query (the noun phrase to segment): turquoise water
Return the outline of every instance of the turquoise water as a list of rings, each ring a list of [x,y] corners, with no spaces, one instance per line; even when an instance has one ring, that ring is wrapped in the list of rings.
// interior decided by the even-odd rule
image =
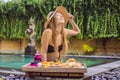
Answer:
[[[33,62],[33,56],[29,56],[15,55],[0,55],[0,68],[12,68],[21,69],[22,66],[26,64],[31,62],[32,60]],[[113,61],[115,60],[109,59],[95,59],[91,58],[93,59],[87,58],[75,58],[76,60],[82,63],[84,63],[88,66],[86,67],[89,67],[101,64]],[[63,61],[64,62],[70,58],[66,57],[65,58]]]

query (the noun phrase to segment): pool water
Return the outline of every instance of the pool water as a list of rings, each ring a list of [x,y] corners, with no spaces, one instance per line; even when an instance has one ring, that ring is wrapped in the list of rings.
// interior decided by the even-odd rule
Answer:
[[[15,55],[0,55],[0,68],[10,68],[21,69],[22,66],[33,61],[33,56],[29,56]],[[84,63],[88,66],[86,67],[89,67],[101,64],[111,62],[116,60],[108,59],[95,59],[91,58],[93,59],[87,58],[77,58],[79,57],[75,58],[76,60],[82,63]],[[69,57],[65,57],[63,61],[64,62],[69,59]]]

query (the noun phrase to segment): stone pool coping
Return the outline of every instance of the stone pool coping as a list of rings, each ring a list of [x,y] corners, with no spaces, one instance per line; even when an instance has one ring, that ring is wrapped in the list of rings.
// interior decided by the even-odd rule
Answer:
[[[120,60],[118,61],[113,62],[100,65],[88,68],[87,73],[85,73],[85,75],[83,79],[84,80],[91,80],[93,75],[94,75],[108,71],[109,71],[116,68],[120,67]]]
[[[84,74],[84,78],[80,79],[82,78],[72,79],[62,79],[65,80],[91,80],[93,75],[94,75],[108,71],[114,69],[118,67],[120,67],[120,60],[118,61],[112,62],[100,65],[88,68],[87,71],[88,72]],[[25,75],[25,73],[20,71],[14,70],[15,69],[11,70],[0,70],[0,73],[12,74],[19,75]]]
[[[88,56],[84,55],[65,55],[65,57],[73,57],[80,58],[78,57],[83,58],[92,58],[96,59],[94,58],[101,59],[113,59],[120,60],[120,57],[118,56],[101,56],[89,55]]]

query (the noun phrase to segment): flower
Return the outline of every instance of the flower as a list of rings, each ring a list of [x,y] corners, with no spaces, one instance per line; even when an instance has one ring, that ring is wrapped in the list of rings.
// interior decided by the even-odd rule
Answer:
[[[34,57],[34,61],[41,62],[42,62],[42,55],[38,53],[36,53]]]
[[[93,52],[95,49],[91,46],[87,44],[84,44],[83,47],[83,51],[86,52]]]

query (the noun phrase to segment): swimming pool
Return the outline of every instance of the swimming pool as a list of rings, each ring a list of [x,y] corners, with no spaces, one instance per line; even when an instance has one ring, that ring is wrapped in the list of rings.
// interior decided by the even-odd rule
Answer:
[[[13,70],[13,68],[17,69],[21,69],[22,66],[26,64],[31,62],[32,60],[33,62],[33,56],[29,56],[17,55],[0,55],[0,68],[12,68]],[[82,63],[84,63],[88,66],[86,67],[89,67],[97,65],[106,63],[111,62],[116,60],[112,59],[98,59],[94,58],[96,59],[92,58],[83,58],[77,57],[71,56],[73,57],[65,57],[63,61],[64,62],[70,58],[74,58],[78,61]]]

